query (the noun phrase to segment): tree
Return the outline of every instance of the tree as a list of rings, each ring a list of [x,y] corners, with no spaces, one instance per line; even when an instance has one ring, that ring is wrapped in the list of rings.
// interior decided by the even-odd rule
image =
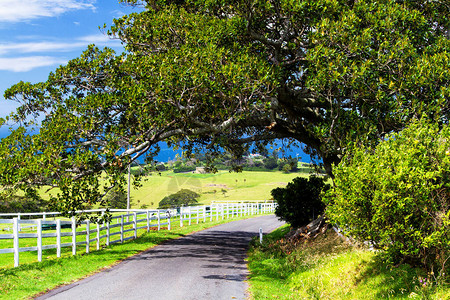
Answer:
[[[272,170],[276,168],[278,164],[276,159],[272,157],[267,157],[269,158],[264,158],[263,162],[266,169]]]
[[[324,179],[316,176],[310,176],[309,178],[297,177],[284,188],[277,188],[272,190],[271,194],[278,205],[275,211],[276,216],[285,221],[295,228],[298,228],[307,224],[323,213],[326,205],[321,201],[323,192],[327,191],[330,187],[330,185],[324,183]]]
[[[184,206],[188,206],[197,204],[198,203],[197,198],[201,196],[197,193],[187,189],[181,189],[181,190],[175,193],[165,197],[159,202],[159,209],[174,208]]]
[[[120,17],[106,32],[124,43],[126,51],[120,54],[90,46],[82,55],[50,74],[46,82],[34,84],[20,82],[5,92],[5,98],[19,101],[21,105],[9,121],[17,121],[23,125],[0,143],[0,183],[4,188],[19,189],[51,183],[62,191],[52,200],[61,210],[70,211],[95,203],[114,186],[124,184],[123,169],[142,155],[152,159],[158,151],[158,142],[167,141],[169,145],[183,146],[188,152],[205,150],[209,162],[224,149],[231,151],[235,159],[246,153],[252,143],[261,148],[274,139],[305,143],[307,152],[321,159],[329,175],[333,164],[339,162],[348,142],[363,134],[373,144],[389,132],[401,130],[408,119],[425,114],[447,118],[449,90],[449,6],[447,1],[383,0],[379,1],[327,0],[271,1],[267,0],[243,1],[230,0],[186,1],[146,1],[129,0],[121,2],[145,5],[145,11]],[[34,126],[30,119],[43,116],[38,135],[28,135]],[[105,173],[108,180],[98,180]]]
[[[116,188],[111,189],[107,195],[105,196],[107,206],[116,209],[127,209],[127,207],[128,201],[126,192],[121,189],[118,188],[118,187],[114,187]],[[132,203],[132,199],[130,199],[130,208],[133,204]]]

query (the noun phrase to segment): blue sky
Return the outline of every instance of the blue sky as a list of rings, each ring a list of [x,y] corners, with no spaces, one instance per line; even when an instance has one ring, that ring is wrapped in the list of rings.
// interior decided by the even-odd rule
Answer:
[[[98,28],[104,24],[111,25],[113,19],[136,10],[137,9],[121,4],[116,0],[0,0],[0,117],[4,117],[16,108],[15,102],[7,101],[3,98],[4,91],[14,84],[22,80],[34,83],[45,81],[49,73],[72,58],[77,58],[89,44],[93,43],[102,48],[106,46],[113,48],[119,51],[122,49],[119,41],[110,39]]]

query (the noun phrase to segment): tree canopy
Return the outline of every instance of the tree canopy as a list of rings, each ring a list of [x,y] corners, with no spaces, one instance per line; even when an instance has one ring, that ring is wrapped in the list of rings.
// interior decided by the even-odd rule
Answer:
[[[171,208],[175,208],[185,206],[189,206],[197,204],[198,202],[197,198],[201,197],[200,196],[199,194],[195,192],[188,189],[182,189],[177,192],[168,196],[164,197],[159,203],[159,208],[162,209]]]
[[[447,123],[450,73],[450,10],[448,1],[402,0],[361,1],[339,0],[219,0],[154,1],[121,0],[129,4],[145,6],[145,10],[115,19],[112,28],[104,28],[108,35],[123,42],[126,51],[118,54],[110,49],[101,49],[91,46],[79,57],[60,67],[50,74],[47,81],[35,84],[20,82],[5,92],[5,98],[20,101],[21,107],[5,121],[21,123],[21,127],[0,142],[0,182],[6,194],[18,189],[36,197],[35,187],[45,185],[59,187],[60,193],[52,198],[57,210],[72,211],[97,202],[114,186],[125,183],[122,173],[128,164],[142,156],[151,159],[158,151],[158,142],[165,141],[172,145],[182,144],[188,150],[203,149],[211,159],[224,148],[238,156],[247,151],[250,143],[262,146],[275,139],[305,143],[307,152],[321,159],[330,175],[332,164],[339,162],[348,141],[363,136],[375,143],[385,134],[402,129],[411,118],[426,115]],[[34,127],[39,127],[39,134],[30,135]]]

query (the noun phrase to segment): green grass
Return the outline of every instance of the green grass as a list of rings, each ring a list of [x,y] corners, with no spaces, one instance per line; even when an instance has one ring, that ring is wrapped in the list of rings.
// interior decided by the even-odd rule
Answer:
[[[145,204],[152,208],[156,208],[158,204],[164,197],[177,192],[184,188],[189,189],[200,194],[199,202],[202,204],[208,204],[212,201],[251,200],[267,200],[271,198],[270,191],[275,188],[284,186],[294,178],[301,176],[307,176],[310,174],[300,173],[290,173],[286,174],[279,171],[266,172],[250,171],[244,171],[240,173],[221,171],[215,174],[174,173],[171,171],[161,172],[161,176],[154,173],[146,178],[142,183],[142,187],[136,189],[132,188],[131,193],[134,207],[139,208],[141,204]],[[226,191],[224,194],[222,190]]]
[[[157,208],[159,203],[164,197],[177,192],[182,189],[189,189],[200,194],[199,204],[209,204],[213,201],[250,200],[267,200],[272,198],[270,193],[272,189],[285,186],[296,177],[306,177],[311,174],[296,172],[287,174],[280,171],[244,171],[240,173],[225,171],[222,170],[214,174],[178,173],[174,173],[171,171],[164,171],[159,174],[154,172],[152,175],[144,177],[141,182],[142,184],[139,188],[131,187],[132,208],[139,208],[143,205],[147,205],[148,208]],[[49,191],[43,189],[39,192],[44,199],[48,199],[50,194],[55,195],[58,191],[56,188]]]
[[[286,246],[282,238],[289,228],[283,227],[267,236],[262,246],[254,242],[249,254],[249,263],[250,275],[249,279],[251,298],[256,299],[396,299],[450,299],[450,289],[448,285],[442,282],[438,285],[433,280],[433,274],[428,274],[418,268],[413,268],[406,264],[393,267],[386,264],[379,259],[375,252],[349,245],[330,230],[323,236],[312,242],[307,243],[293,249]],[[422,284],[426,278],[427,284]]]
[[[75,256],[71,256],[70,247],[64,248],[61,258],[56,258],[54,249],[45,251],[42,262],[36,262],[36,252],[23,252],[20,254],[21,258],[21,265],[16,268],[12,268],[7,261],[7,255],[0,255],[0,299],[26,299],[61,285],[70,283],[82,278],[86,277],[103,269],[108,268],[127,258],[168,240],[178,238],[190,233],[231,221],[247,218],[249,217],[236,218],[223,220],[194,224],[190,226],[179,227],[179,222],[173,222],[171,231],[164,230],[147,233],[141,229],[140,236],[135,240],[127,241],[122,244],[115,244],[106,248],[86,254],[79,253]],[[78,251],[83,251],[86,246],[81,246]],[[95,250],[92,246],[90,250]]]

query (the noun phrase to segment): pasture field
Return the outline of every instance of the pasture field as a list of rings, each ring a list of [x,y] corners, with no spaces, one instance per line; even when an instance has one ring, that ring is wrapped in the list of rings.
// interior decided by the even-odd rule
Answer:
[[[150,208],[156,208],[158,204],[164,197],[177,192],[182,189],[189,189],[201,195],[199,199],[199,204],[208,204],[212,201],[255,200],[267,200],[271,199],[270,191],[275,188],[284,186],[293,179],[300,176],[307,176],[310,174],[304,173],[284,173],[280,171],[244,171],[241,173],[223,171],[213,174],[177,173],[170,171],[164,171],[159,175],[156,173],[146,177],[142,183],[142,187],[137,189],[131,188],[131,195],[134,208],[138,208],[145,203]]]

